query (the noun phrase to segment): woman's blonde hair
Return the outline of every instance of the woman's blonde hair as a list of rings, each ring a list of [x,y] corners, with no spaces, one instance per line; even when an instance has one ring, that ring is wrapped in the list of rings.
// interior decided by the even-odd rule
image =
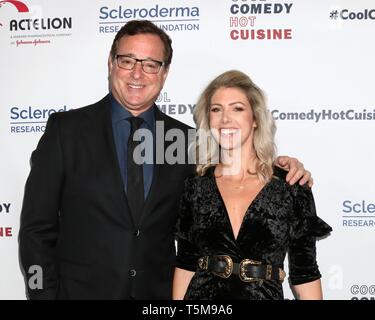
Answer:
[[[197,138],[195,144],[195,154],[197,166],[197,174],[201,176],[211,167],[218,163],[218,154],[219,146],[211,134],[209,125],[210,119],[210,106],[212,97],[217,90],[221,88],[237,88],[244,92],[247,97],[253,112],[255,122],[257,126],[254,131],[254,148],[257,160],[256,173],[261,180],[266,182],[269,181],[273,173],[272,165],[275,158],[276,150],[274,139],[276,128],[273,117],[267,108],[263,91],[243,72],[235,70],[231,70],[221,74],[212,81],[206,88],[201,95],[197,103],[194,113],[194,118],[197,128]],[[201,138],[202,133],[205,133],[205,139]]]

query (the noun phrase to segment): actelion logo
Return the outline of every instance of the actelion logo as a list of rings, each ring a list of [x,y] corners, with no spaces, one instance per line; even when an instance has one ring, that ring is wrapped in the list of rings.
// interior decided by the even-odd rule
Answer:
[[[55,41],[59,41],[64,37],[72,36],[71,32],[73,27],[73,18],[71,17],[56,16],[48,17],[43,14],[43,6],[38,5],[28,6],[23,2],[19,1],[10,1],[0,1],[0,7],[10,6],[11,10],[7,9],[6,14],[8,21],[2,21],[0,28],[8,29],[10,37],[9,45],[20,47],[30,46],[35,47],[41,45],[48,45]]]
[[[16,8],[18,12],[22,13],[25,12],[29,12],[29,10],[28,8],[23,2],[19,1],[14,1],[8,0],[10,1],[0,1],[0,8],[4,6],[5,5],[9,4]],[[0,27],[4,25],[1,22],[0,21]]]

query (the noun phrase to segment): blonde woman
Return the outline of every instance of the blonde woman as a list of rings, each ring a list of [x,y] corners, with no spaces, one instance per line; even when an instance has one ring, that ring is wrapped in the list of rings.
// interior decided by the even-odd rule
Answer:
[[[285,276],[283,265],[287,251],[289,258],[289,277],[297,299],[322,299],[321,276],[316,259],[316,237],[326,235],[332,228],[316,215],[313,195],[308,185],[290,185],[285,181],[286,171],[273,166],[275,151],[274,139],[275,127],[273,119],[266,107],[264,95],[248,76],[239,71],[228,71],[215,78],[203,92],[196,107],[195,116],[198,132],[206,134],[205,139],[199,138],[196,148],[198,160],[197,175],[186,180],[176,227],[176,236],[178,251],[173,286],[173,299],[283,299],[282,282]]]

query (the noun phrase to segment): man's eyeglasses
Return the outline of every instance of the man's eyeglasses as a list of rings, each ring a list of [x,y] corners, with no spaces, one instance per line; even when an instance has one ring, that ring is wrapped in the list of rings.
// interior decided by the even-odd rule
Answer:
[[[117,64],[119,68],[120,68],[128,70],[132,70],[135,66],[137,62],[140,62],[143,70],[145,73],[154,74],[158,73],[163,65],[164,65],[164,62],[151,59],[139,59],[135,58],[125,55],[116,55]]]

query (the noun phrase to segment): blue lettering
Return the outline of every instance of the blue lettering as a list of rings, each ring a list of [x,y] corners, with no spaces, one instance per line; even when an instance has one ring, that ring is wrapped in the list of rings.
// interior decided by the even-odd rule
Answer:
[[[12,107],[10,110],[11,116],[9,117],[13,120],[26,119],[47,119],[52,113],[59,112],[64,112],[69,110],[65,104],[62,108],[58,109],[42,109],[34,108],[34,110],[32,106],[30,106],[27,108],[21,109],[18,107]]]
[[[99,18],[102,19],[107,19],[108,17],[108,12],[107,14],[108,7],[101,7],[100,9],[100,13],[103,15],[99,15]]]
[[[111,10],[109,14],[110,18],[114,19],[119,18],[120,18],[120,14],[121,10],[120,12],[115,9],[114,9],[112,10]]]
[[[28,118],[27,111],[28,110],[22,110],[19,115],[20,118],[23,119],[27,119]],[[24,117],[25,112],[26,114]]]
[[[42,115],[42,114],[41,110],[35,110],[33,113],[34,118],[36,119],[40,119]]]
[[[11,108],[10,113],[11,111],[11,119],[14,120],[18,119],[19,118],[18,109],[20,108],[16,107],[12,107],[14,108]]]
[[[132,17],[132,13],[131,9],[126,9],[123,13],[124,18],[131,18]]]
[[[351,208],[350,203],[351,205],[351,201],[347,200],[343,202],[343,204],[344,208],[348,208],[346,212],[346,210],[343,210],[344,213],[350,213],[352,211]]]
[[[113,25],[115,26],[100,26],[99,29],[99,33],[117,33],[119,30],[121,26],[117,25]]]
[[[157,3],[153,7],[149,8],[133,8],[135,9],[126,8],[120,5],[116,8],[111,9],[106,6],[99,8],[99,19],[103,20],[108,19],[127,19],[132,18],[136,19],[139,18],[178,17],[195,17],[199,16],[199,7],[160,7]]]
[[[345,213],[349,213],[353,212],[358,213],[375,213],[375,203],[366,203],[366,201],[365,200],[361,200],[363,201],[352,204],[353,203],[349,200],[345,200],[343,203],[343,208],[344,206],[343,212]]]
[[[154,18],[158,17],[158,14],[157,7],[153,8],[151,8],[149,12],[149,16]]]
[[[142,18],[146,18],[148,16],[148,12],[147,9],[143,8],[139,11],[139,16]]]
[[[358,204],[354,204],[353,207],[353,211],[356,213],[360,213],[361,211],[361,205],[357,203]],[[358,208],[360,209],[355,209]],[[364,212],[366,212],[365,210]]]
[[[167,17],[168,15],[168,9],[166,8],[162,8],[162,10],[161,8],[159,12],[160,16],[161,17]]]

